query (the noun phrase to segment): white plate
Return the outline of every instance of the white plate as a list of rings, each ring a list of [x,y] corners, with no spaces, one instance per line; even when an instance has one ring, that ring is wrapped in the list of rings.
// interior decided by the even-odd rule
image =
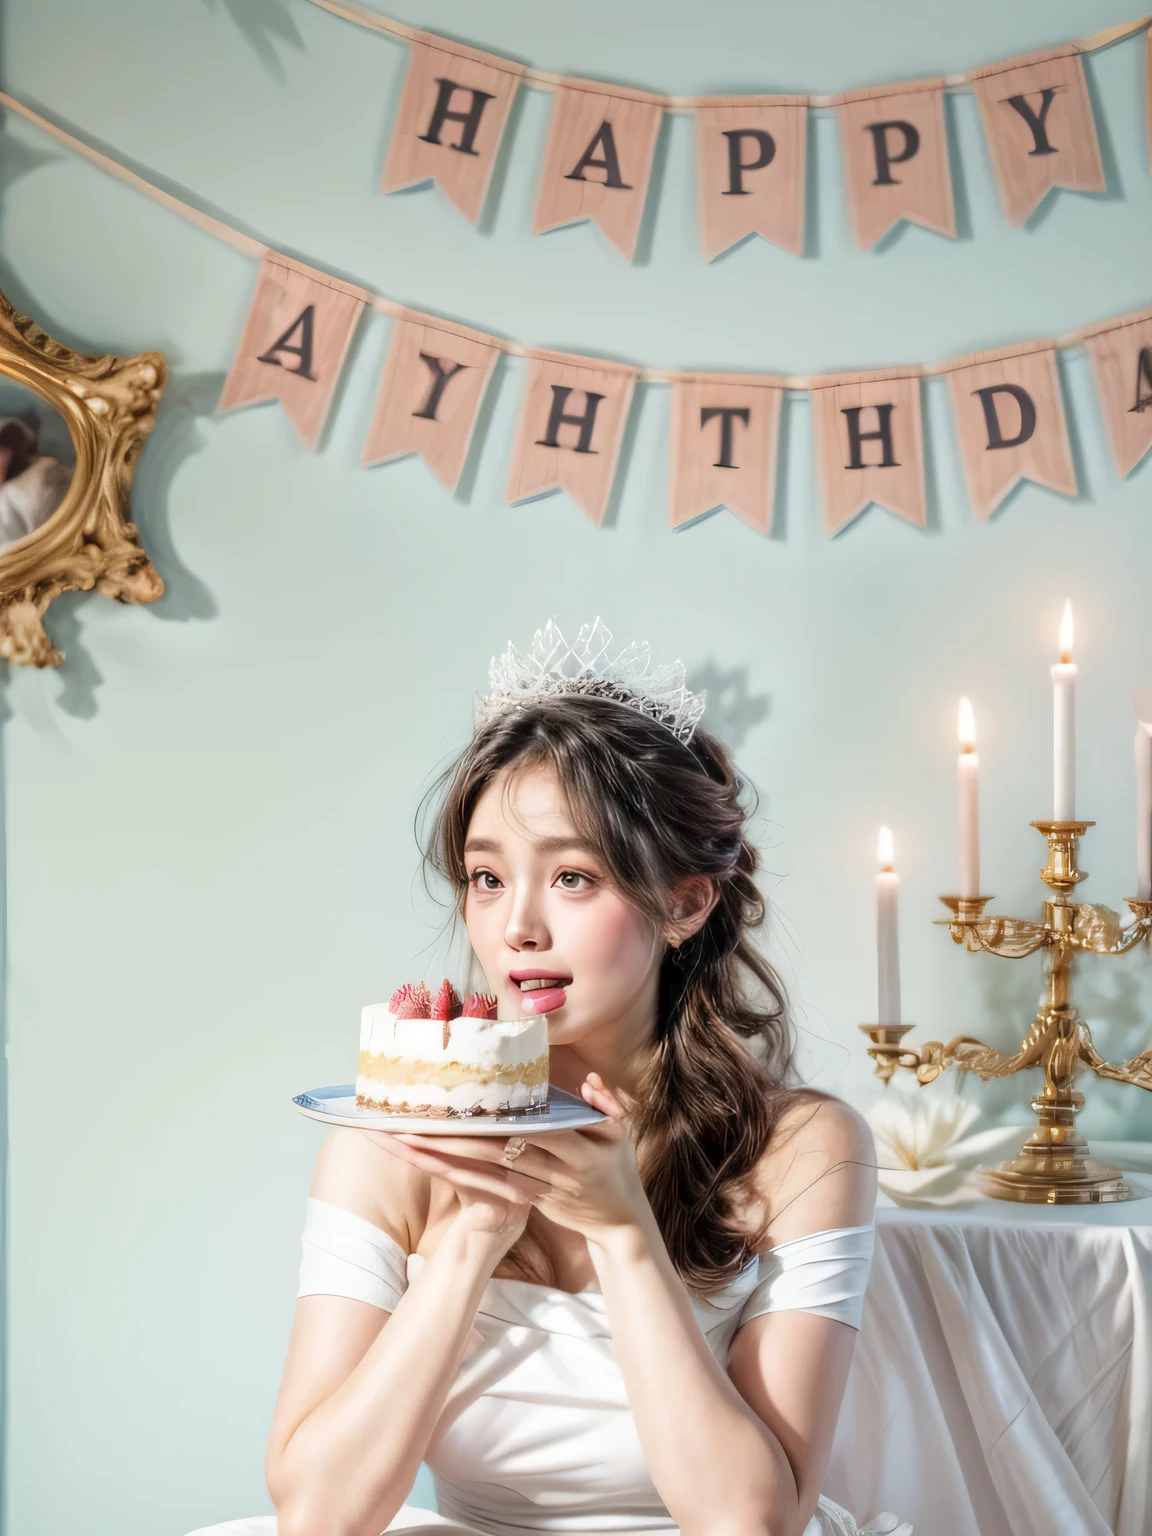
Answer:
[[[541,1108],[517,1114],[435,1118],[405,1114],[391,1114],[356,1107],[354,1083],[319,1088],[293,1097],[292,1103],[303,1115],[335,1126],[439,1135],[508,1135],[513,1132],[533,1134],[590,1127],[610,1118],[570,1092],[549,1083],[547,1104]]]

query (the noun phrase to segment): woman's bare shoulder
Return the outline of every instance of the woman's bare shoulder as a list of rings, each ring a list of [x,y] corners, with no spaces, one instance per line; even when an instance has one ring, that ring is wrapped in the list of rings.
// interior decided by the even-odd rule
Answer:
[[[769,1225],[763,1247],[771,1247],[809,1233],[846,1226],[865,1225],[872,1221],[876,1195],[876,1156],[871,1130],[865,1117],[847,1103],[829,1094],[797,1089],[783,1109],[772,1136],[755,1169],[754,1180]]]
[[[385,1231],[412,1254],[427,1221],[430,1177],[380,1143],[383,1133],[339,1127],[332,1129],[321,1144],[314,1167],[309,1196],[349,1211]]]

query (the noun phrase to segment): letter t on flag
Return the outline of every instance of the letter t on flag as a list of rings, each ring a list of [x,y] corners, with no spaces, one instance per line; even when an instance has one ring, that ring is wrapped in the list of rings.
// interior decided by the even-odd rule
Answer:
[[[638,371],[631,367],[550,352],[533,352],[528,359],[528,373],[507,488],[507,501],[512,505],[563,488],[594,523],[601,524],[607,507]]]
[[[355,326],[370,295],[365,291],[271,251],[263,257],[254,298],[240,344],[217,406],[217,412],[278,398],[307,448],[314,451]]]

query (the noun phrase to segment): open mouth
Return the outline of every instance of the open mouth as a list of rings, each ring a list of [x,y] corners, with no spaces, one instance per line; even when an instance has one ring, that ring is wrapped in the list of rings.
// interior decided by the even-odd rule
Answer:
[[[511,972],[509,978],[519,991],[521,1008],[525,1012],[536,1015],[554,1011],[565,1004],[567,986],[571,984],[572,976],[563,974],[527,970]]]

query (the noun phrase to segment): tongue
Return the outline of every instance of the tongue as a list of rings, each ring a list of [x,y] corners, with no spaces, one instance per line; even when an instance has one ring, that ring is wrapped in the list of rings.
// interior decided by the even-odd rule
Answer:
[[[566,1000],[566,991],[563,985],[530,990],[521,994],[521,1007],[523,1011],[533,1014],[539,1014],[552,1011],[562,1006]]]

